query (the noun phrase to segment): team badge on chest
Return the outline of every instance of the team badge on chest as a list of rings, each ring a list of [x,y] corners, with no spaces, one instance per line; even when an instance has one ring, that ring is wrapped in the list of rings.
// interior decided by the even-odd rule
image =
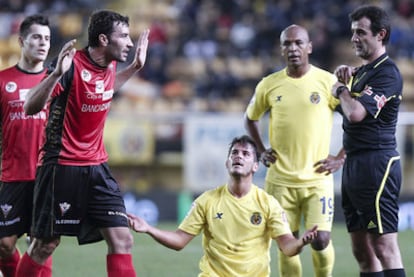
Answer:
[[[258,212],[254,212],[251,217],[250,220],[250,222],[254,225],[259,225],[262,221],[262,217],[260,213]]]
[[[88,82],[90,81],[92,77],[90,72],[88,70],[84,69],[81,72],[81,77],[83,81]]]
[[[15,92],[17,88],[17,84],[14,82],[9,82],[5,85],[5,89],[8,93],[12,93]]]
[[[320,97],[319,93],[315,92],[313,92],[312,94],[311,92],[310,101],[310,102],[314,104],[318,104],[320,101]]]

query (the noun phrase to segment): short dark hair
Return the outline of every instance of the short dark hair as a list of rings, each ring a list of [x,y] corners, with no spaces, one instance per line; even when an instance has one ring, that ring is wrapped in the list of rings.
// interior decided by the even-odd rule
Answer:
[[[104,34],[109,37],[112,32],[113,32],[113,28],[115,23],[121,23],[129,26],[129,18],[118,13],[112,11],[106,10],[101,10],[93,13],[90,18],[89,22],[88,31],[88,46],[93,47],[99,47],[99,35]]]
[[[29,34],[29,30],[31,26],[35,24],[47,26],[49,27],[49,22],[48,17],[45,16],[40,14],[34,14],[36,15],[32,15],[25,18],[20,25],[19,30],[19,34],[21,37],[25,37]]]
[[[349,14],[349,18],[351,21],[356,21],[364,17],[368,18],[371,22],[370,28],[373,34],[373,35],[377,35],[382,29],[386,29],[386,34],[382,42],[385,46],[389,41],[391,29],[390,19],[386,11],[379,7],[371,5],[365,5],[360,7],[359,7]]]
[[[234,145],[237,144],[243,144],[241,145],[249,144],[251,145],[254,151],[255,159],[257,162],[259,159],[259,155],[257,150],[257,146],[253,139],[250,136],[246,135],[241,135],[243,136],[236,137],[233,139],[229,146],[228,155],[229,156]]]

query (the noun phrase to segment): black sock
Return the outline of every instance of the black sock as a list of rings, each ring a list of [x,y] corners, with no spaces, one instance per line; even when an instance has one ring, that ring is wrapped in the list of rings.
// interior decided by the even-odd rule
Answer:
[[[384,275],[383,271],[379,272],[360,272],[360,277],[384,277]]]
[[[384,277],[406,277],[406,276],[404,268],[400,268],[402,269],[390,269],[382,271],[384,272]]]

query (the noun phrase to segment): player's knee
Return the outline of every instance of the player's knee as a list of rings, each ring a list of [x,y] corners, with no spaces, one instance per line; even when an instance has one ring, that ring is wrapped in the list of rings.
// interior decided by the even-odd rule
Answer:
[[[42,259],[46,259],[53,254],[54,251],[58,246],[60,242],[60,238],[52,238],[48,239],[36,239],[34,240],[32,252],[38,257]]]
[[[400,252],[398,246],[394,245],[393,243],[387,244],[381,243],[377,243],[379,244],[375,244],[374,247],[375,254],[379,260],[385,263],[387,263],[387,261],[395,259],[396,256],[397,258],[400,254]]]
[[[317,250],[315,251],[320,251],[324,249],[329,245],[330,241],[330,232],[324,231],[318,231],[318,235],[317,236],[311,243],[312,249]]]
[[[128,232],[129,233],[125,235],[125,238],[123,242],[123,248],[126,249],[127,252],[130,252],[131,248],[132,249],[134,242],[132,234]]]
[[[8,257],[12,255],[15,249],[15,243],[11,242],[13,241],[1,239],[0,242],[0,257]]]
[[[372,261],[375,257],[375,254],[370,252],[371,251],[367,251],[364,249],[356,247],[353,247],[352,252],[355,258],[360,265],[363,265],[364,268],[369,268],[372,263]]]

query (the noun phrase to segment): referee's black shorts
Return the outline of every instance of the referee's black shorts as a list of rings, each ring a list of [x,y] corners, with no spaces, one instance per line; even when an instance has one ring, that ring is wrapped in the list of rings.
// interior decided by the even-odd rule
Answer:
[[[386,150],[379,151],[377,150],[356,154],[347,155],[343,170],[342,183],[342,204],[347,226],[349,232],[364,230],[378,234],[398,232],[398,213],[399,209],[398,202],[402,179],[400,160],[399,152]]]
[[[99,231],[100,228],[117,227],[128,227],[128,224],[125,207],[119,186],[111,174],[107,164],[104,163],[100,165],[84,166],[73,166],[53,164],[48,165],[44,165],[38,168],[36,178],[36,183],[34,191],[34,203],[32,233],[34,237],[41,238],[49,238],[63,235],[72,236],[77,236],[80,244],[95,242],[103,239]]]

